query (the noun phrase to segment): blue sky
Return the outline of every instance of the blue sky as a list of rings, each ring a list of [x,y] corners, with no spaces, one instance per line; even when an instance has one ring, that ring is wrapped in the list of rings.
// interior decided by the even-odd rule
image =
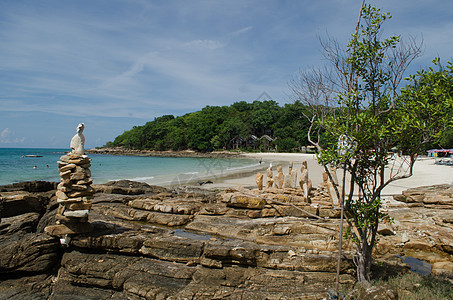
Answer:
[[[288,81],[301,69],[323,64],[319,37],[333,36],[345,44],[354,29],[361,0],[223,0],[158,1],[138,0],[39,0],[1,0],[0,6],[0,147],[60,147],[67,148],[79,122],[85,122],[86,148],[103,145],[125,131],[165,114],[181,115],[198,110],[207,105],[227,105],[243,100],[250,102],[258,98],[264,91],[281,104],[290,103]],[[369,2],[394,16],[384,26],[384,35],[398,34],[416,37],[424,42],[424,54],[412,64],[411,72],[428,67],[435,56],[440,56],[444,62],[451,59],[453,46],[453,0],[382,0]]]

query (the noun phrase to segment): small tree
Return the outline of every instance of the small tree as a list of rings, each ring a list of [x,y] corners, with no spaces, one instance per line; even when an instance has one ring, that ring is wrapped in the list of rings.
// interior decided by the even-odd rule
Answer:
[[[448,106],[444,90],[434,88],[437,98],[433,100],[431,92],[422,92],[416,83],[426,82],[422,73],[412,78],[415,85],[404,90],[400,98],[399,85],[410,62],[421,53],[420,46],[413,40],[408,44],[401,43],[398,35],[381,40],[381,24],[392,16],[363,3],[356,30],[345,51],[332,39],[322,43],[326,58],[332,63],[333,69],[314,69],[308,72],[302,72],[297,80],[293,80],[289,85],[297,99],[312,109],[306,116],[311,122],[308,138],[318,149],[318,161],[322,164],[329,175],[329,165],[344,168],[342,191],[336,190],[338,196],[344,195],[344,211],[349,227],[349,235],[354,241],[357,248],[356,262],[358,281],[369,282],[372,259],[372,251],[377,241],[378,220],[383,217],[381,210],[381,192],[390,182],[411,176],[416,158],[422,144],[434,139],[448,121],[442,111]],[[404,151],[402,156],[388,155],[393,147],[398,147]],[[348,187],[344,185],[346,176],[349,179]]]

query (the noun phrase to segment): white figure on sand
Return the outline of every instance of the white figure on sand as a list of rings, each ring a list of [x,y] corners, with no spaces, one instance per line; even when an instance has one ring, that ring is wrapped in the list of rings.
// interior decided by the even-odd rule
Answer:
[[[283,173],[281,165],[280,164],[277,168],[277,175],[276,175],[274,180],[275,186],[279,189],[281,189],[283,186],[284,181],[285,177]]]
[[[70,148],[72,149],[71,153],[73,154],[80,155],[84,155],[84,148],[85,138],[83,134],[84,127],[84,123],[80,123],[77,127],[77,131],[76,135],[73,136],[70,143]]]
[[[309,191],[309,182],[308,170],[307,161],[303,161],[302,163],[301,170],[301,174],[299,184],[306,198],[307,197],[308,199]]]
[[[272,188],[274,182],[273,175],[272,167],[272,163],[270,163],[270,165],[268,169],[266,170],[267,182],[267,188]]]
[[[259,172],[258,172],[256,176],[256,183],[258,187],[259,190],[262,190],[263,188],[263,174]]]
[[[297,171],[295,170],[293,170],[293,162],[291,161],[290,160],[289,165],[288,175],[286,175],[284,179],[283,188],[294,188],[296,187],[297,177]]]

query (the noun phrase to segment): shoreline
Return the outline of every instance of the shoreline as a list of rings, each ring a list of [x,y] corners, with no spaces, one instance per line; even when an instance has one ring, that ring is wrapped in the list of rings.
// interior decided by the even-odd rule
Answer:
[[[181,183],[169,182],[156,184],[163,186],[182,185],[199,186],[205,189],[220,189],[241,187],[256,188],[255,176],[260,171],[264,176],[264,184],[266,181],[266,170],[272,162],[274,177],[276,174],[278,165],[282,166],[284,175],[288,174],[288,165],[291,160],[294,164],[294,168],[300,177],[300,169],[302,161],[307,160],[308,166],[309,176],[314,187],[318,186],[322,181],[322,176],[323,168],[317,163],[315,154],[299,153],[252,152],[240,152],[220,151],[205,153],[187,150],[185,151],[158,151],[136,150],[126,150],[118,148],[87,149],[86,154],[100,154],[124,156],[140,156],[144,157],[148,156],[181,158],[186,157],[198,158],[241,159],[246,159],[257,160],[255,165],[247,168],[232,170],[222,170],[216,174],[212,173],[206,176],[187,178],[182,178]],[[443,184],[453,185],[453,167],[442,165],[436,165],[437,158],[421,157],[416,162],[414,166],[413,175],[408,178],[395,181],[391,183],[383,190],[382,195],[387,196],[398,194],[410,188]],[[342,173],[341,169],[337,170],[338,181],[341,181]],[[155,185],[155,183],[148,182],[145,180],[135,180]],[[207,182],[208,181],[213,183],[200,184]]]
[[[140,150],[117,148],[96,148],[85,150],[86,154],[103,154],[107,155],[128,156],[144,156],[167,157],[190,157],[195,158],[199,157],[204,158],[238,158],[245,157],[243,152],[218,151],[208,152],[199,152],[191,150],[175,151],[170,150],[166,151],[146,150]]]

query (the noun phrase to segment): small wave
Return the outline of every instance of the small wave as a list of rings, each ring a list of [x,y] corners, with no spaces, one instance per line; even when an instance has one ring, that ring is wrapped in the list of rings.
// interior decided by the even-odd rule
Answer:
[[[143,182],[147,180],[151,180],[155,178],[152,176],[148,177],[132,177],[134,178],[126,177],[107,178],[104,177],[104,178],[95,177],[93,178],[95,182],[100,184],[112,181],[130,180],[131,181]]]
[[[136,177],[129,180],[133,181],[143,181],[150,180],[154,179],[154,176],[151,176],[147,177]]]
[[[227,171],[239,170],[244,169],[260,166],[262,164],[256,163],[258,164],[247,165],[238,167],[228,168],[227,167]]]
[[[199,172],[186,172],[181,174],[188,175],[192,175],[199,174]]]

